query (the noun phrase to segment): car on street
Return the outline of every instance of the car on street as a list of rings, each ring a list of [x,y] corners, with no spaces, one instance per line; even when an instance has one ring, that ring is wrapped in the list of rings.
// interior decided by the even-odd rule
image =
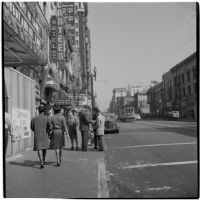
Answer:
[[[119,125],[117,121],[116,115],[113,113],[103,113],[103,114],[105,118],[105,124],[104,133],[119,133]]]
[[[119,125],[117,121],[115,120],[106,120],[105,123],[104,133],[119,133]]]
[[[135,120],[141,120],[141,118],[140,114],[135,114],[133,115]]]

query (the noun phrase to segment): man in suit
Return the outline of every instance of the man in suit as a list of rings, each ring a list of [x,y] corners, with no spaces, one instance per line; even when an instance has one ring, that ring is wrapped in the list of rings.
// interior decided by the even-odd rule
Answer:
[[[82,142],[82,151],[87,151],[88,140],[89,130],[89,125],[91,122],[91,120],[89,118],[89,106],[85,105],[87,106],[84,106],[83,110],[79,113],[79,119],[80,123],[79,128],[81,132]]]

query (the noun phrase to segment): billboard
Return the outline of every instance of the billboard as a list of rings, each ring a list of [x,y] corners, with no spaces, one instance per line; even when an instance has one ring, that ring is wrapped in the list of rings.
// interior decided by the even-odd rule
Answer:
[[[12,121],[13,129],[12,133],[13,137],[12,140],[14,141],[19,140],[30,137],[31,136],[30,123],[30,110],[25,109],[13,108],[12,109]]]

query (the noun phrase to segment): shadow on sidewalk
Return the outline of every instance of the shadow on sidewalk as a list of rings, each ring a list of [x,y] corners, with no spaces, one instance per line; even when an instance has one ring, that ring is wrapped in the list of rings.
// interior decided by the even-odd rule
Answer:
[[[26,167],[31,167],[35,168],[40,169],[40,162],[38,161],[25,160],[22,162],[13,162],[15,161],[8,162],[10,166],[11,165],[16,165]],[[51,165],[55,163],[56,162],[45,162],[46,164],[44,165]]]

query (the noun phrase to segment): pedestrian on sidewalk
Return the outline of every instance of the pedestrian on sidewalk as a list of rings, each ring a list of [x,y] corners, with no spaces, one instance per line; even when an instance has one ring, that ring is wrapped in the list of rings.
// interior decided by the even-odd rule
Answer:
[[[34,133],[34,146],[33,150],[38,152],[38,156],[40,161],[40,168],[44,168],[46,153],[46,149],[50,148],[49,147],[49,140],[47,130],[48,129],[50,128],[50,121],[48,117],[44,115],[45,109],[45,107],[44,106],[40,106],[38,107],[39,113],[39,115],[35,117],[31,120],[31,129]]]
[[[93,125],[94,139],[94,149],[97,149],[97,118],[98,116],[96,110],[96,106],[93,110]]]
[[[83,109],[79,114],[79,121],[80,123],[79,128],[81,132],[82,142],[82,151],[87,151],[88,145],[87,147],[88,143],[88,139],[89,129],[89,125],[92,121],[89,118],[89,113],[88,115],[89,110],[89,106],[85,105],[83,108]]]
[[[73,109],[68,112],[67,123],[69,134],[70,139],[71,143],[71,150],[75,149],[74,148],[74,140],[76,144],[76,148],[78,151],[78,145],[77,132],[78,120],[76,115],[75,114],[76,110],[75,108]]]
[[[103,151],[104,149],[103,141],[102,138],[104,134],[105,118],[100,112],[99,108],[95,107],[97,108],[94,108],[94,110],[96,114],[96,122],[94,124],[94,128],[96,131],[97,143],[97,147],[99,151]]]
[[[6,112],[5,113],[5,128],[4,135],[5,133],[4,138],[4,145],[5,143],[4,155],[6,155],[7,148],[9,135],[11,135],[12,131],[12,123],[10,115]]]
[[[55,149],[56,156],[57,160],[57,166],[60,166],[62,159],[62,147],[64,147],[64,134],[67,134],[67,130],[66,121],[64,117],[63,115],[62,117],[62,110],[59,106],[55,106],[54,109],[54,114],[51,119],[52,129],[52,135],[50,145],[50,149]]]

